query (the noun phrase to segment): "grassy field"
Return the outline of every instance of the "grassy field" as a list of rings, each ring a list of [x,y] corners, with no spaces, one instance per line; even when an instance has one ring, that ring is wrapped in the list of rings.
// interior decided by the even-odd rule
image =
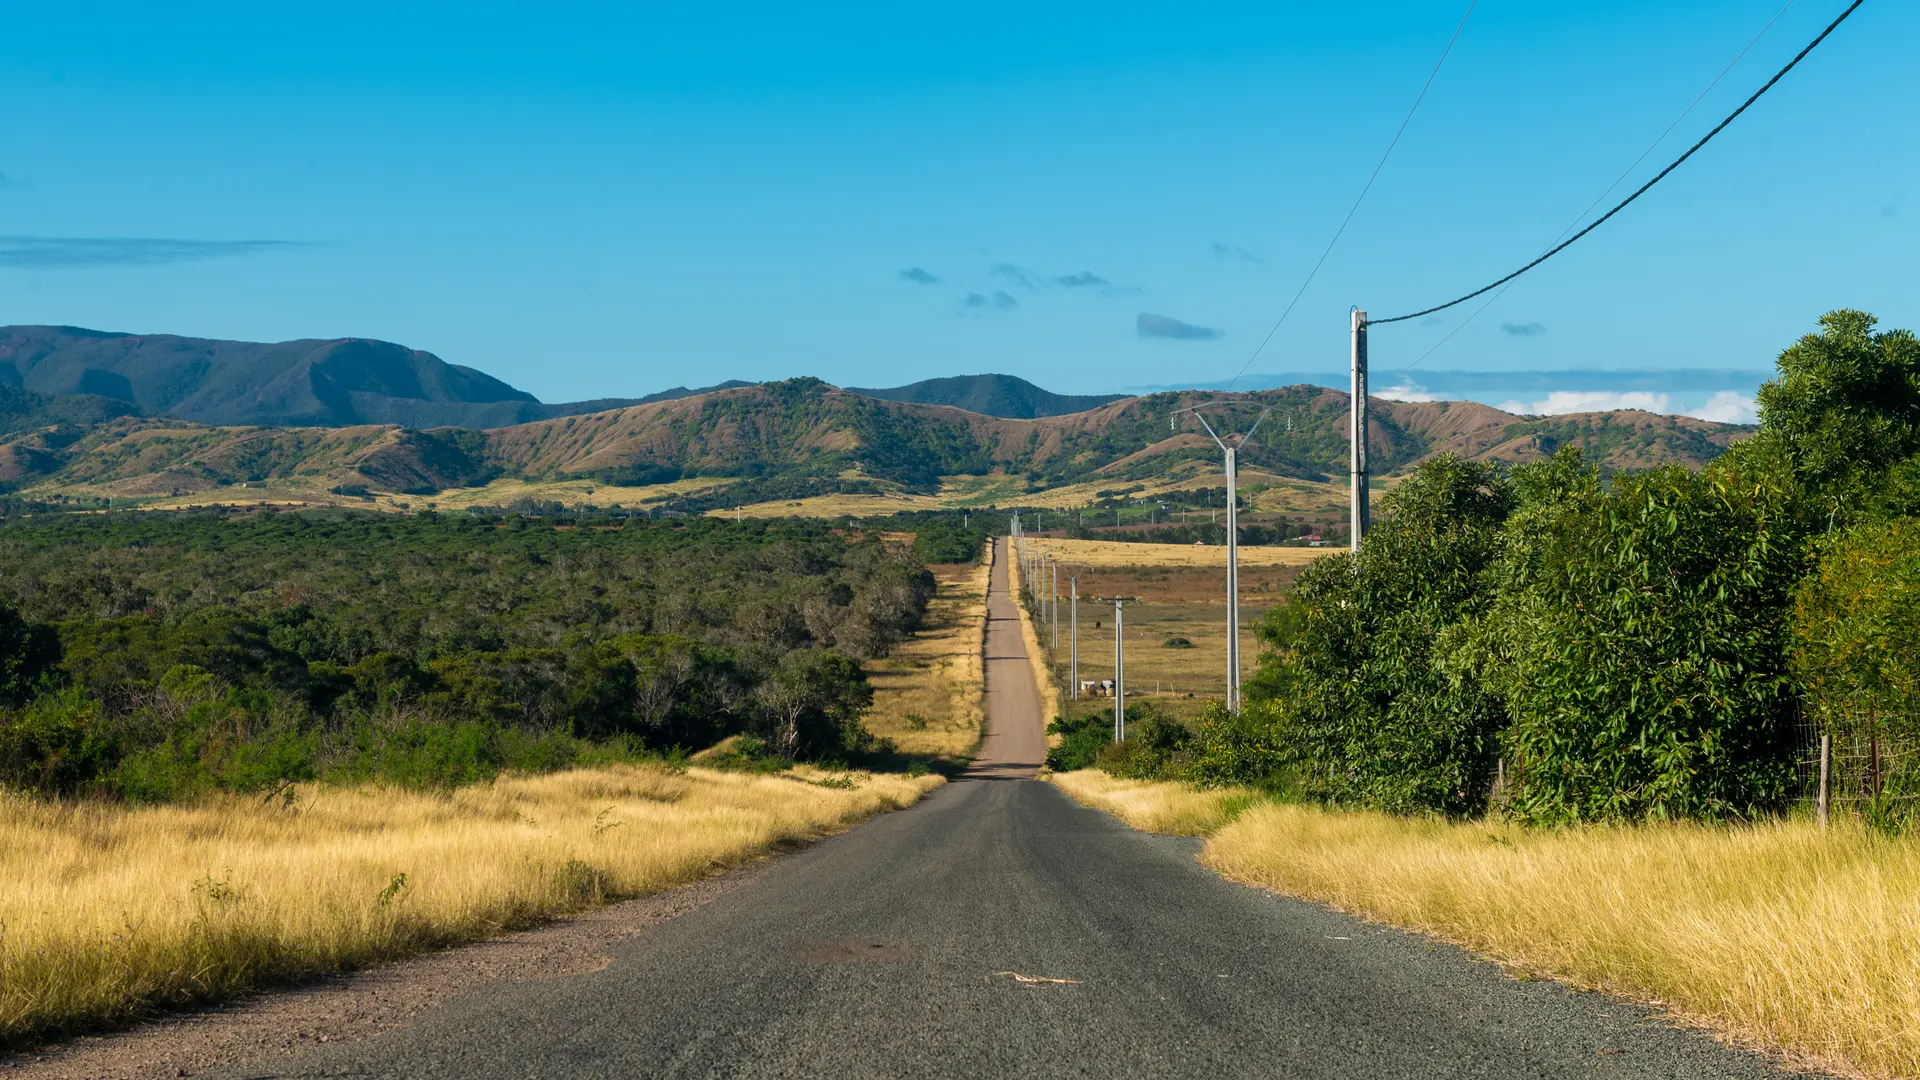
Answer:
[[[737,516],[758,518],[769,517],[806,517],[821,518],[886,516],[903,512],[944,508],[945,504],[938,498],[902,492],[887,492],[876,494],[829,494],[797,500],[776,501],[746,505],[738,509]],[[710,516],[735,517],[736,509],[728,508],[708,512]]]
[[[1920,1076],[1920,841],[1882,837],[1848,825],[1825,832],[1802,820],[1738,826],[1670,825],[1527,830],[1499,823],[1422,821],[1268,803],[1243,792],[1194,792],[1183,785],[1117,781],[1098,773],[1073,773],[1053,778],[1070,795],[1153,831],[1210,835],[1201,859],[1224,876],[1449,940],[1516,970],[1652,1003],[1735,1044],[1771,1051],[1800,1066],[1871,1078]]]
[[[274,798],[230,797],[192,805],[142,808],[99,803],[55,804],[0,793],[0,1045],[23,1045],[64,1033],[127,1021],[159,1007],[220,1000],[309,973],[342,970],[499,933],[609,900],[659,891],[750,860],[780,846],[842,830],[875,813],[908,805],[942,781],[937,777],[826,773],[804,767],[776,776],[625,766],[514,778],[443,793],[301,786]]]
[[[1046,537],[1034,541],[1042,550],[1053,553],[1063,564],[1093,568],[1187,568],[1216,570],[1223,574],[1226,567],[1226,547],[1217,545],[1152,544]],[[1330,549],[1268,546],[1244,546],[1239,549],[1239,559],[1243,577],[1249,569],[1276,567],[1302,567],[1328,553]]]
[[[47,486],[29,489],[24,494],[35,497],[59,494],[79,498],[112,498],[117,506],[157,509],[267,505],[292,508],[332,506],[389,512],[430,509],[454,511],[476,506],[506,506],[523,499],[574,507],[645,507],[683,494],[720,488],[739,481],[733,478],[700,478],[642,487],[617,487],[585,479],[561,479],[537,481],[499,480],[480,487],[448,489],[435,495],[411,495],[375,491],[366,496],[340,495],[328,490],[332,482],[325,476],[301,476],[220,487],[178,495],[127,496],[118,484]]]
[[[1061,559],[1063,571],[1073,567],[1080,573],[1080,677],[1084,680],[1111,679],[1114,669],[1113,604],[1090,599],[1102,596],[1137,597],[1125,614],[1128,697],[1151,698],[1180,717],[1197,710],[1208,697],[1224,696],[1226,681],[1225,552],[1223,548],[1041,538],[1029,542]],[[1244,548],[1241,552],[1241,638],[1243,673],[1252,672],[1260,648],[1252,630],[1307,564],[1326,553],[1324,549]],[[1060,647],[1049,651],[1054,670],[1063,674],[1068,666],[1070,615],[1067,579],[1061,576]],[[1040,627],[1042,642],[1051,645],[1051,625]],[[1090,707],[1106,707],[1106,699],[1082,699]],[[1183,639],[1191,647],[1167,647],[1174,639]]]
[[[870,731],[891,741],[904,753],[934,757],[955,765],[970,758],[978,745],[983,719],[982,641],[989,567],[984,560],[977,565],[933,565],[938,587],[919,632],[893,649],[890,656],[869,662],[865,667],[875,691],[875,702],[864,723]]]

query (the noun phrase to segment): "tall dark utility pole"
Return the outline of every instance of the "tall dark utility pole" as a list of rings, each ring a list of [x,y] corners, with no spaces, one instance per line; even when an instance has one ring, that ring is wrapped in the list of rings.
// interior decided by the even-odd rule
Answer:
[[[1367,415],[1368,385],[1367,312],[1356,309],[1351,312],[1351,359],[1350,482],[1350,547],[1358,552],[1364,533],[1370,524],[1369,477]]]

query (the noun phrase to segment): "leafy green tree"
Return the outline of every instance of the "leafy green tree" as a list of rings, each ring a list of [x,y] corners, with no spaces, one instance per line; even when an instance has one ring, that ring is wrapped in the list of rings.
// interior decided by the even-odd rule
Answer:
[[[1886,522],[1870,521],[1824,539],[1819,547],[1818,571],[1801,581],[1796,589],[1793,622],[1793,670],[1806,693],[1808,708],[1824,729],[1842,737],[1886,736],[1920,740],[1920,520],[1908,519]]]
[[[1608,491],[1564,461],[1534,477],[1537,502],[1512,518],[1506,531],[1496,604],[1449,641],[1456,668],[1474,673],[1499,692],[1512,719],[1502,739],[1511,787],[1510,814],[1538,822],[1747,817],[1779,808],[1789,791],[1791,686],[1786,667],[1787,598],[1801,567],[1806,524],[1790,485],[1777,470],[1748,471],[1731,455],[1697,475],[1675,466],[1617,479]]]
[[[1297,760],[1296,775],[1304,794],[1334,803],[1462,815],[1481,808],[1492,776],[1505,709],[1471,672],[1444,671],[1434,645],[1447,628],[1474,616],[1491,601],[1483,577],[1497,556],[1499,531],[1515,503],[1513,483],[1499,467],[1444,455],[1425,462],[1382,501],[1383,520],[1366,538],[1359,553],[1323,557],[1302,574],[1284,617],[1298,626],[1269,627],[1270,636],[1290,636],[1291,649],[1263,657],[1262,666],[1285,665],[1287,672],[1264,672],[1249,686],[1257,695],[1284,691],[1286,698],[1251,697],[1251,701],[1278,701]]]
[[[787,758],[824,757],[859,748],[868,740],[858,721],[873,700],[873,691],[864,672],[850,659],[829,649],[798,649],[785,655],[760,687],[759,695],[768,715],[767,741],[775,753]]]
[[[741,728],[750,706],[750,678],[731,653],[678,635],[632,635],[614,638],[609,643],[632,668],[631,729],[653,744],[661,747],[706,745]]]
[[[1821,332],[1803,337],[1778,357],[1778,377],[1762,386],[1758,396],[1762,426],[1755,448],[1780,455],[1801,485],[1829,516],[1842,520],[1873,495],[1892,466],[1920,451],[1920,341],[1908,330],[1874,331],[1877,319],[1864,312],[1844,308],[1821,317]]]
[[[29,623],[12,607],[0,603],[0,704],[17,705],[33,696],[53,672],[61,657],[61,647],[57,634],[51,627]]]

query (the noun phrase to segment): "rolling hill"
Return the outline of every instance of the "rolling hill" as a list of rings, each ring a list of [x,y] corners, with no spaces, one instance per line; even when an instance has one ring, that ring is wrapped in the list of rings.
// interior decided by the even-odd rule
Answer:
[[[1017,480],[1013,496],[1080,484],[1203,482],[1218,469],[1217,450],[1202,433],[1169,423],[1174,410],[1213,401],[1229,423],[1248,423],[1261,408],[1273,409],[1259,441],[1243,454],[1247,470],[1322,483],[1345,476],[1347,394],[1301,385],[1251,393],[1182,392],[1121,399],[1078,413],[1029,420],[995,417],[947,406],[888,401],[802,377],[485,430],[446,427],[423,431],[398,425],[214,426],[122,412],[116,398],[96,396],[94,409],[59,418],[43,410],[77,408],[67,398],[19,397],[9,434],[0,437],[0,482],[17,489],[71,490],[136,499],[168,497],[242,484],[299,484],[306,489],[429,493],[481,485],[502,477],[529,481],[576,480],[628,488],[704,477],[729,481],[713,506],[841,492],[938,492],[957,477],[1000,476]],[[1374,399],[1370,427],[1376,467],[1384,476],[1440,451],[1486,460],[1524,461],[1576,444],[1609,468],[1633,468],[1670,461],[1702,465],[1750,428],[1631,411],[1526,418],[1467,402],[1406,403]]]
[[[387,424],[417,428],[446,426],[488,428],[634,405],[705,392],[681,387],[643,398],[548,404],[476,369],[448,363],[430,353],[387,342],[357,338],[258,343],[162,335],[139,335],[54,326],[0,326],[0,385],[50,397],[85,396],[119,401],[148,414],[213,425],[340,426]],[[732,381],[706,390],[746,385]]]
[[[984,415],[1001,418],[1032,419],[1063,415],[1092,409],[1120,399],[1126,395],[1057,395],[1019,377],[1000,374],[979,375],[929,379],[899,387],[883,389],[847,388],[850,392],[880,399],[920,404],[945,405]]]

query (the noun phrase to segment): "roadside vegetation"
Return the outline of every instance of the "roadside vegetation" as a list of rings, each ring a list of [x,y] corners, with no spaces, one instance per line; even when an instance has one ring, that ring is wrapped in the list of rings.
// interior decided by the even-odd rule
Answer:
[[[1738,1045],[1779,1055],[1798,1067],[1890,1080],[1920,1074],[1920,929],[1914,906],[1920,891],[1920,847],[1850,820],[1824,831],[1811,821],[1786,819],[1739,825],[1678,822],[1538,828],[1507,821],[1462,821],[1300,805],[1254,789],[1118,778],[1100,769],[1054,774],[1052,781],[1078,801],[1147,831],[1207,837],[1200,861],[1228,878],[1446,940],[1496,961],[1522,977],[1546,977],[1653,1005]]]
[[[1572,449],[1513,468],[1443,456],[1428,460],[1391,491],[1361,551],[1315,558],[1258,627],[1265,649],[1239,717],[1216,710],[1172,727],[1129,709],[1133,739],[1097,753],[1120,776],[1254,786],[1301,802],[1468,820],[1489,815],[1539,825],[1665,821],[1764,821],[1810,808],[1822,734],[1831,740],[1831,804],[1890,834],[1911,830],[1920,807],[1920,533],[1920,342],[1908,331],[1877,332],[1869,315],[1842,310],[1781,355],[1778,378],[1762,387],[1760,430],[1696,473],[1677,467],[1606,476]]]
[[[1110,714],[1058,719],[1050,763],[1062,788],[1145,829],[1209,835],[1204,861],[1234,878],[1444,937],[1518,968],[1656,1003],[1742,1042],[1841,1073],[1880,1077],[1920,1075],[1920,763],[1920,340],[1841,310],[1780,355],[1778,376],[1761,389],[1759,431],[1695,473],[1679,466],[1608,474],[1573,448],[1512,468],[1440,455],[1421,464],[1389,493],[1361,550],[1316,559],[1259,625],[1265,650],[1239,716],[1214,704],[1185,719],[1129,701],[1127,740],[1113,743]]]
[[[0,784],[35,793],[164,802],[212,791],[259,792],[313,780],[443,787],[482,780],[506,770],[537,771],[690,752],[737,735],[751,752],[783,760],[846,761],[882,750],[858,721],[873,697],[862,663],[881,657],[919,625],[935,582],[911,552],[872,533],[840,533],[820,523],[632,520],[613,528],[562,526],[530,518],[404,517],[326,513],[68,515],[0,524]]]
[[[103,800],[50,800],[0,793],[0,1047],[26,1047],[56,1037],[151,1016],[156,1009],[224,1000],[308,974],[342,971],[502,933],[599,904],[683,884],[915,801],[941,779],[799,767],[775,773],[674,769],[652,764],[581,768],[544,775],[516,775],[436,793],[383,785],[294,785],[271,795],[212,794],[181,804],[153,806]]]
[[[485,937],[593,905],[678,885],[915,801],[970,756],[980,735],[980,642],[985,570],[965,528],[882,534],[807,523],[243,513],[65,515],[0,522],[0,1046],[18,1047],[285,982]],[[915,551],[960,559],[930,572]]]

